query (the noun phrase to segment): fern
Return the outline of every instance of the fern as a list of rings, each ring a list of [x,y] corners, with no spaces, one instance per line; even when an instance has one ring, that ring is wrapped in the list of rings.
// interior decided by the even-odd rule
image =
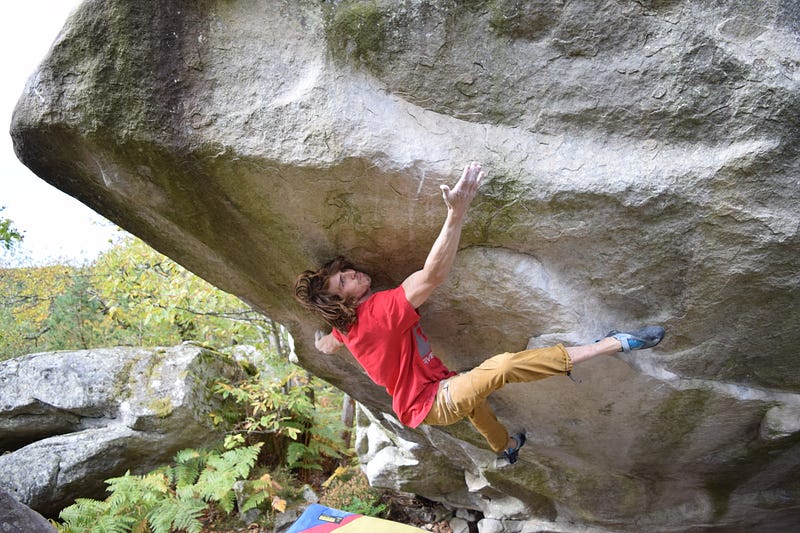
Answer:
[[[108,507],[107,503],[91,499],[83,498],[78,498],[73,505],[68,506],[61,511],[60,516],[64,523],[64,527],[62,531],[70,533],[77,532],[89,531],[92,525],[96,522],[97,518],[107,512]]]
[[[189,449],[185,449],[180,451],[176,454],[174,459],[176,463],[180,464],[183,463],[187,463],[195,459],[201,458],[201,452],[191,448]]]
[[[224,397],[243,405],[246,413],[234,426],[234,436],[226,436],[226,442],[252,441],[256,435],[272,435],[278,443],[275,447],[287,467],[304,471],[319,470],[327,458],[338,458],[343,445],[341,437],[344,429],[339,418],[339,409],[331,409],[331,388],[305,373],[287,370],[287,374],[279,380],[257,375],[234,384],[221,381],[216,384],[215,391]]]
[[[229,450],[220,456],[222,466],[227,467],[238,477],[245,479],[249,474],[258,457],[259,452],[262,446],[261,442],[251,446]]]
[[[230,472],[210,470],[205,470],[201,475],[195,488],[200,497],[209,502],[215,502],[227,513],[231,513],[234,507],[235,501],[235,494],[233,490],[233,485],[237,479]]]
[[[236,481],[247,479],[256,460],[262,444],[258,443],[252,446],[229,450],[220,455],[212,455],[208,459],[206,467],[200,475],[196,484],[199,495],[207,501],[215,501],[227,513],[232,512],[235,502],[235,494],[232,487]]]
[[[136,520],[128,516],[108,515],[100,515],[97,520],[90,528],[85,531],[93,533],[128,533]]]
[[[166,499],[151,509],[147,517],[152,527],[153,533],[169,533],[175,530],[184,530],[188,533],[200,533],[203,525],[200,519],[207,504],[199,498],[188,498]]]
[[[278,442],[268,444],[281,453],[287,465],[307,473],[321,465],[326,459],[340,456],[337,447],[341,448],[342,427],[329,396],[314,395],[322,388],[312,385],[312,378],[295,373],[278,382],[269,382],[257,377],[232,385],[220,383],[216,391],[244,405],[247,413],[240,421],[235,431],[226,438],[224,451],[186,449],[176,453],[173,464],[142,476],[126,475],[108,480],[110,496],[104,501],[82,500],[62,511],[59,531],[69,533],[97,532],[160,533],[179,531],[189,533],[202,531],[201,517],[207,508],[215,508],[230,514],[236,506],[236,495],[233,488],[237,481],[244,481],[245,495],[240,503],[240,511],[245,512],[263,504],[277,511],[284,511],[286,502],[276,495],[281,488],[267,476],[254,480],[248,479],[263,447],[261,442],[251,446],[243,445],[266,434]]]
[[[172,470],[173,478],[174,482],[178,487],[195,484],[206,462],[207,456],[207,452],[202,452],[192,449],[187,449],[178,452],[175,457],[175,465]]]
[[[59,527],[59,531],[66,533],[128,533],[136,522],[135,518],[125,515],[120,515],[109,512],[108,503],[90,499],[81,498],[76,500],[76,503],[62,510],[60,516],[64,522],[63,526]]]
[[[298,468],[322,470],[322,467],[315,461],[316,455],[311,447],[310,447],[298,442],[291,442],[287,448],[287,463],[290,468]]]
[[[144,516],[147,510],[166,496],[170,489],[170,481],[164,470],[160,469],[143,476],[134,476],[127,472],[124,476],[107,480],[109,486],[108,491],[112,493],[107,500],[109,508],[112,512],[134,512],[135,515]]]
[[[60,516],[64,523],[59,530],[65,533],[119,533],[138,532],[169,533],[173,531],[184,531],[188,533],[200,533],[202,526],[200,519],[210,501],[230,515],[235,506],[235,494],[233,487],[237,480],[247,480],[262,445],[258,443],[252,446],[232,449],[223,453],[206,451],[184,450],[176,455],[176,465],[159,469],[142,476],[131,475],[129,471],[123,476],[107,480],[111,494],[104,502],[81,498],[73,505],[63,510]],[[262,503],[271,493],[271,486],[262,484],[248,502],[248,509]]]
[[[247,499],[241,506],[240,511],[244,513],[259,506],[271,496],[273,489],[277,486],[269,475],[266,474],[259,479],[245,482],[244,493],[248,495]]]

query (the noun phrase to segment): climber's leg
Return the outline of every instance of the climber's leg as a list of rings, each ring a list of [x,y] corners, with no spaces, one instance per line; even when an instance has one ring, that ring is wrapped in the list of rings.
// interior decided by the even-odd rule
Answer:
[[[562,344],[552,347],[529,350],[513,353],[502,353],[488,359],[470,371],[451,379],[449,390],[454,406],[460,412],[465,414],[473,410],[477,403],[485,399],[493,392],[510,383],[531,382],[555,375],[568,373],[572,368],[572,360]]]
[[[492,392],[511,382],[530,382],[554,375],[567,373],[572,369],[572,363],[562,344],[554,347],[500,354],[485,361],[473,370],[446,380],[441,386],[435,403],[425,422],[431,424],[451,423],[466,416],[477,430],[482,434],[491,448],[497,452],[517,447],[518,443],[510,438],[507,429],[497,419],[486,399]]]
[[[443,380],[439,383],[439,387],[432,406],[428,414],[423,422],[429,425],[449,425],[458,421],[464,417],[466,413],[458,413],[452,403],[449,393],[449,386],[453,378]]]
[[[570,358],[573,364],[579,363],[600,355],[612,355],[622,350],[622,345],[620,341],[612,337],[606,337],[593,344],[567,347],[566,351]]]
[[[510,441],[509,433],[504,425],[498,421],[492,409],[486,400],[477,403],[473,411],[468,414],[468,419],[479,433],[484,437],[492,450],[496,452],[500,452],[508,448],[516,445],[516,441]]]
[[[602,339],[593,344],[565,348],[574,364],[599,355],[610,355],[622,351],[627,352],[644,349],[651,348],[659,344],[665,334],[664,328],[660,326],[646,326],[636,330],[625,332],[613,330]]]
[[[466,416],[481,435],[483,435],[489,445],[494,451],[498,452],[515,445],[516,441],[511,440],[505,426],[498,421],[493,411],[486,400],[478,401],[470,411],[457,410],[452,401],[449,389],[450,383],[459,376],[440,382],[435,401],[423,423],[430,425],[448,425],[456,422]]]
[[[571,370],[572,364],[568,354],[561,344],[554,347],[511,353],[505,353],[494,356],[470,371],[446,380],[440,383],[434,404],[424,422],[433,425],[444,425],[451,424],[473,412],[478,404],[483,401],[493,392],[509,382],[524,382],[533,381],[557,374],[565,374]]]
[[[592,344],[566,348],[561,344],[551,347],[496,355],[470,371],[443,381],[440,385],[434,404],[425,420],[430,425],[447,425],[467,416],[476,428],[486,438],[493,450],[498,451],[515,446],[515,442],[509,438],[506,428],[500,424],[486,401],[488,396],[508,383],[532,382],[554,375],[570,373],[574,364],[601,355],[611,355],[618,352],[653,347],[663,338],[664,330],[657,326],[651,326],[631,332],[612,331],[609,336]]]

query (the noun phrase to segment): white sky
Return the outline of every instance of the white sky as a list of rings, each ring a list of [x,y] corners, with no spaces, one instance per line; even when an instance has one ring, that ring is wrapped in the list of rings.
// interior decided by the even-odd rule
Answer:
[[[108,248],[110,239],[119,235],[117,227],[84,205],[41,180],[19,162],[14,153],[9,132],[11,117],[17,101],[23,92],[26,80],[36,69],[63,26],[68,14],[80,4],[80,0],[4,0],[0,6],[0,70],[3,74],[3,81],[0,85],[0,115],[3,133],[0,137],[0,207],[5,207],[0,216],[12,220],[15,228],[24,235],[24,240],[11,257],[0,250],[0,265],[31,264],[37,265],[65,261],[76,263],[94,259],[100,251]]]

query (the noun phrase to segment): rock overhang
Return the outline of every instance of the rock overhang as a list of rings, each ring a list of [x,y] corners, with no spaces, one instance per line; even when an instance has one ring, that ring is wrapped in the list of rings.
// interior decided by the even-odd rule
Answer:
[[[731,517],[757,485],[781,487],[787,478],[751,450],[772,450],[791,464],[798,454],[788,415],[797,403],[798,237],[797,35],[788,4],[774,0],[757,9],[745,2],[699,7],[681,1],[595,5],[578,2],[420,2],[369,2],[173,3],[86,2],[74,15],[20,99],[11,130],[18,155],[35,172],[218,286],[239,296],[291,329],[301,363],[377,411],[389,411],[387,397],[367,380],[346,354],[322,357],[310,341],[319,325],[291,300],[294,275],[343,252],[389,288],[421,265],[444,216],[437,185],[453,181],[464,161],[480,158],[491,172],[470,213],[453,274],[422,311],[424,324],[438,354],[455,369],[470,368],[492,353],[556,342],[588,342],[609,329],[647,322],[665,323],[669,335],[660,349],[625,360],[581,367],[582,386],[559,380],[496,395],[501,419],[536,429],[536,458],[558,466],[549,483],[536,486],[562,515],[589,521],[607,512],[622,524],[643,507],[655,523],[685,498],[702,519]],[[630,475],[616,499],[638,504],[607,509],[565,475],[576,466],[593,477]],[[716,471],[698,468],[710,456]],[[644,489],[654,482],[664,494]],[[685,473],[685,485],[671,479]]]

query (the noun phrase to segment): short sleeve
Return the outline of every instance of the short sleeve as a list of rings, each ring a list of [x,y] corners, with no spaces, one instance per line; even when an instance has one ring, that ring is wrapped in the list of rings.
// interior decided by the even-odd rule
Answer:
[[[402,331],[412,328],[419,320],[419,315],[417,311],[409,302],[406,296],[403,288],[400,286],[396,288],[382,293],[383,297],[382,307],[385,311],[384,318],[391,323],[386,326],[397,330]]]

